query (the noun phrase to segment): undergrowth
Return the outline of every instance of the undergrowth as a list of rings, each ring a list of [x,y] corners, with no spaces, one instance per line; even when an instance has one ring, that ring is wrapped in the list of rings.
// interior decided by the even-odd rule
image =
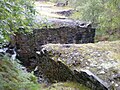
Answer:
[[[37,84],[37,80],[36,77],[31,73],[26,72],[28,71],[24,71],[20,68],[23,67],[16,61],[9,60],[11,59],[6,56],[0,56],[0,90],[40,90],[40,87],[38,83]]]

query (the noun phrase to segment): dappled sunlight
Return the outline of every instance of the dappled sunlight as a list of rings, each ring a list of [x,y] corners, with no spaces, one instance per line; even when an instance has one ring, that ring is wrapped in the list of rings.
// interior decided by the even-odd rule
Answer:
[[[35,4],[37,6],[54,6],[55,4],[56,3],[48,2],[44,2],[36,1]]]

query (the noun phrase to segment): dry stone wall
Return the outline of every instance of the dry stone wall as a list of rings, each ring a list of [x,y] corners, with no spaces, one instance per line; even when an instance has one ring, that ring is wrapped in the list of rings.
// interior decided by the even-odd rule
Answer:
[[[52,43],[57,44],[55,43],[66,44],[75,43],[79,44],[84,43],[92,43],[94,42],[95,30],[96,29],[90,28],[86,28],[74,27],[76,28],[70,27],[61,27],[59,28],[42,29],[37,29],[33,31],[35,31],[34,35],[35,33],[35,38],[37,41],[39,45],[44,44]]]
[[[81,24],[81,26],[73,25],[73,26],[71,25],[65,26],[54,28],[46,28],[38,29],[34,29],[34,32],[31,34],[24,35],[22,34],[17,34],[14,39],[14,45],[15,43],[18,49],[17,52],[18,53],[20,58],[23,58],[20,60],[24,59],[23,60],[24,65],[26,63],[27,65],[30,62],[31,58],[35,57],[36,50],[37,51],[41,51],[41,46],[49,43],[58,44],[58,43],[63,44],[70,44],[74,43],[76,44],[89,43],[93,43],[94,41],[95,31],[94,27],[93,29],[90,24],[85,27],[80,27],[83,26],[83,24]],[[25,63],[24,62],[25,60]]]

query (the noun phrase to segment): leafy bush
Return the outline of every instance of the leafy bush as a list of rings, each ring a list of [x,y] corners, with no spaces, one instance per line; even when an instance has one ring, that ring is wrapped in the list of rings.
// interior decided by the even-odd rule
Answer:
[[[26,72],[28,71],[24,71],[21,69],[21,65],[16,61],[11,61],[8,57],[4,56],[6,57],[1,57],[0,55],[0,90],[40,90],[40,87],[38,83],[37,84],[37,80],[36,78],[33,74]]]
[[[71,2],[73,2],[69,4],[73,4],[73,3],[75,4],[70,6],[73,6],[77,11],[79,11],[74,14],[73,14],[72,18],[74,19],[74,18],[78,20],[78,19],[80,20],[93,22],[91,23],[94,25],[92,26],[97,28],[97,36],[101,37],[105,37],[106,39],[106,37],[111,40],[119,39],[120,37],[119,35],[120,34],[120,25],[119,26],[120,22],[120,0],[77,0],[73,1],[69,0]],[[112,32],[116,32],[114,33],[112,35]],[[118,35],[117,33],[118,33],[119,33]],[[116,35],[113,35],[114,34]]]
[[[17,32],[22,32],[22,33],[26,32],[30,32],[32,27],[35,25],[34,18],[33,18],[35,14],[34,4],[33,0],[0,0],[0,42],[3,42],[10,39],[10,35],[13,34],[15,34]]]

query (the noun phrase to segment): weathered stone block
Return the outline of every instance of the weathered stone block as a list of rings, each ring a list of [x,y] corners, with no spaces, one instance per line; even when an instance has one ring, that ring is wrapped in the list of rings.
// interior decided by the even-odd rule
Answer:
[[[29,57],[27,58],[33,57],[35,52],[41,50],[41,45],[47,44],[49,43],[58,44],[56,43],[65,44],[70,44],[74,43],[78,44],[87,43],[92,43],[94,42],[95,30],[96,29],[92,28],[90,23],[85,23],[76,21],[68,20],[62,20],[58,19],[60,20],[56,20],[49,22],[52,23],[56,23],[56,22],[60,24],[56,27],[50,28],[34,29],[32,34],[22,35],[24,34],[17,34],[14,39],[13,41],[15,45],[16,44],[17,44],[17,48],[19,48],[18,52],[20,56],[24,58],[25,57]]]

